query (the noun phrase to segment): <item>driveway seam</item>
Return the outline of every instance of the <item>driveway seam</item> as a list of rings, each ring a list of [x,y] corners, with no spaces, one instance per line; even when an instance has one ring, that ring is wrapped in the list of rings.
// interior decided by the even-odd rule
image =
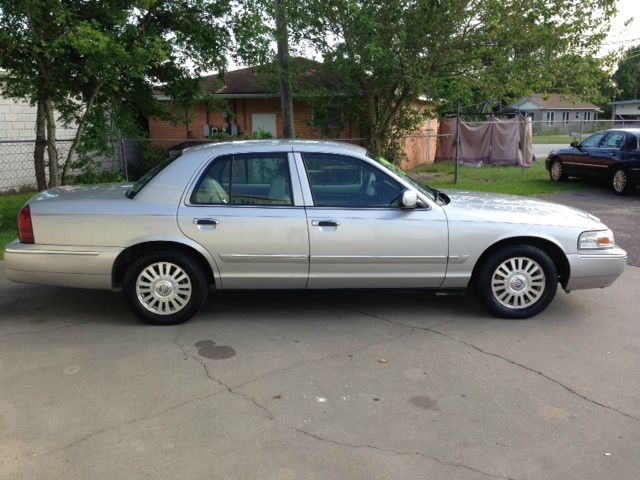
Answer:
[[[573,395],[595,405],[615,412],[626,417],[634,420],[640,422],[640,418],[609,405],[600,402],[578,392],[574,389],[554,378],[540,371],[499,354],[484,349],[472,343],[447,334],[429,327],[418,326],[406,324],[360,310],[353,310],[354,312],[390,323],[396,325],[415,330],[420,330],[439,335],[449,340],[472,348],[485,355],[495,357],[513,365],[535,374],[561,387]]]

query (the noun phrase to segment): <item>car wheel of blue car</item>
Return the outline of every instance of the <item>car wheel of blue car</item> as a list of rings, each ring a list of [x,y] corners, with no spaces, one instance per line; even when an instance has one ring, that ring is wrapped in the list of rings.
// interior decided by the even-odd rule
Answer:
[[[552,160],[549,168],[549,170],[551,180],[557,182],[565,181],[569,178],[564,171],[563,165],[560,160],[556,159]]]
[[[616,194],[621,195],[626,195],[631,193],[631,183],[627,174],[626,170],[622,167],[618,167],[613,173],[611,177],[611,184],[613,189]]]

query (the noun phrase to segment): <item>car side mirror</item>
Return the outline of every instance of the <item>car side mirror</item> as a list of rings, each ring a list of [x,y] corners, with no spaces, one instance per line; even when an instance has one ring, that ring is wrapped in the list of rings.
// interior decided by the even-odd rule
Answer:
[[[402,198],[402,208],[412,209],[417,207],[418,198],[417,197],[417,192],[408,189],[403,191]]]
[[[578,141],[575,140],[570,143],[570,146],[574,148],[578,148],[580,144]]]

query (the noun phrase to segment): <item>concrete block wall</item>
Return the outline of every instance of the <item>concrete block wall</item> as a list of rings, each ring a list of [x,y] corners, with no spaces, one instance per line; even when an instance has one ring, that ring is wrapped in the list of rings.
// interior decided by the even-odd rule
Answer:
[[[0,97],[0,193],[9,191],[29,189],[35,187],[35,174],[33,162],[33,156],[35,137],[36,107],[23,100]],[[56,122],[58,139],[70,139],[75,135],[76,127],[64,127],[59,117]],[[61,158],[64,158],[70,142],[61,142],[58,147]]]

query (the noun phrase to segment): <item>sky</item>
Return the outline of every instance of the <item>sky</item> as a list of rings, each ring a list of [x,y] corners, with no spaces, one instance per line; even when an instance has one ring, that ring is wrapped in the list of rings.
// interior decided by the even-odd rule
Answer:
[[[628,48],[632,46],[640,45],[640,0],[618,0],[618,14],[613,20],[609,35],[603,43],[601,53],[605,54],[620,48]],[[624,23],[631,18],[634,19],[625,27]]]

